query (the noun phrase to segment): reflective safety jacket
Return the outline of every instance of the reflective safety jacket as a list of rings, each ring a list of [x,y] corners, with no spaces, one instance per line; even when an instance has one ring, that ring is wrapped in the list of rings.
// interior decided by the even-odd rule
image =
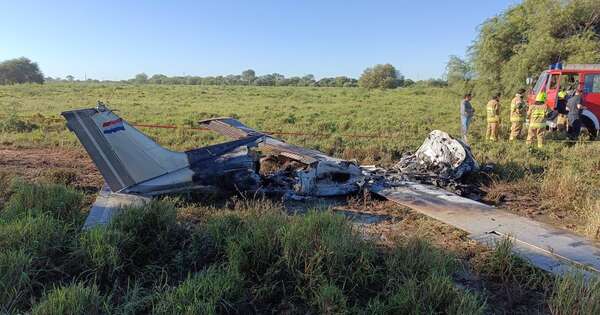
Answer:
[[[557,97],[558,95],[558,99],[563,100],[566,98],[567,94],[567,92],[561,90],[560,92],[559,90]]]
[[[513,122],[524,122],[525,120],[526,115],[527,111],[527,107],[521,96],[516,95],[511,102],[510,113],[510,121]]]
[[[487,104],[486,108],[487,116],[487,122],[490,123],[496,123],[500,122],[500,105],[498,101],[494,100],[490,100]]]
[[[528,113],[529,119],[529,128],[545,128],[546,126],[546,121],[547,109],[546,105],[541,104],[539,105],[534,105],[530,106]]]

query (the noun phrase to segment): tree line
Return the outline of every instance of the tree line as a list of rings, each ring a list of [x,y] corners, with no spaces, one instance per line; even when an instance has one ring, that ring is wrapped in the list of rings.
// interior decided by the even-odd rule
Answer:
[[[243,71],[240,75],[210,76],[168,76],[161,74],[155,74],[151,76],[141,73],[128,80],[116,81],[103,81],[92,79],[78,80],[71,75],[61,78],[44,77],[38,65],[25,57],[8,60],[0,63],[0,84],[39,83],[75,82],[104,83],[151,84],[180,85],[227,85],[238,86],[242,85],[263,86],[302,86],[325,87],[356,87],[385,89],[409,86],[415,84],[414,80],[406,79],[392,64],[379,64],[365,69],[359,79],[344,76],[330,77],[325,77],[317,80],[313,74],[288,77],[278,73],[267,74],[258,76],[254,70],[250,69]],[[445,81],[438,79],[425,80],[416,83],[435,86],[445,86]]]
[[[552,63],[600,63],[600,0],[525,0],[521,3],[510,7],[496,16],[488,19],[479,27],[479,33],[473,44],[468,49],[464,59],[452,55],[447,64],[445,78],[450,85],[465,92],[472,91],[482,95],[490,95],[497,92],[510,94],[524,86],[527,78],[535,78]]]
[[[316,80],[313,74],[309,74],[301,77],[297,76],[287,77],[281,74],[277,73],[268,74],[257,76],[255,71],[251,69],[245,70],[239,75],[213,76],[202,77],[196,76],[177,76],[169,77],[161,74],[157,74],[150,76],[142,72],[126,82],[137,84],[175,84],[198,85],[243,85],[266,86],[305,86],[328,87],[347,87],[384,88],[394,88],[414,84],[412,80],[406,79],[390,64],[385,64],[366,69],[359,79],[344,76],[330,77],[326,77]]]

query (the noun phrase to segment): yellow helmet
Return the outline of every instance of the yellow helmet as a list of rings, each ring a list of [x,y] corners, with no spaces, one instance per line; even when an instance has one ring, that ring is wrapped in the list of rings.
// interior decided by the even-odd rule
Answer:
[[[538,93],[535,99],[536,103],[537,102],[545,103],[546,99],[546,93],[543,91],[542,91]]]

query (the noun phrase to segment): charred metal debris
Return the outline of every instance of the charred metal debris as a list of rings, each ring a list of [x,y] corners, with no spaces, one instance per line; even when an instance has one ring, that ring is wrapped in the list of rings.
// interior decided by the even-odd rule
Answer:
[[[478,200],[483,193],[480,189],[478,184],[471,175],[476,174],[480,171],[480,167],[472,154],[470,147],[463,142],[454,138],[442,131],[433,130],[415,153],[408,152],[403,155],[397,163],[388,169],[373,167],[362,167],[369,171],[370,185],[387,187],[402,186],[409,182],[431,185],[442,188],[455,194]]]
[[[202,121],[200,125],[219,133],[237,140],[258,136],[265,137],[258,147],[263,155],[259,160],[259,172],[262,178],[262,191],[269,193],[278,192],[291,199],[345,195],[373,186],[391,187],[404,185],[408,182],[428,184],[443,188],[459,195],[471,197],[476,199],[481,192],[475,184],[470,184],[463,180],[466,176],[479,171],[479,166],[467,145],[444,132],[437,130],[432,131],[422,145],[414,154],[408,152],[390,169],[367,165],[359,166],[356,161],[342,160],[328,156],[321,152],[292,145],[250,128],[231,118],[216,118]]]
[[[271,194],[280,194],[287,198],[294,199],[348,195],[375,185],[389,187],[397,186],[409,181],[436,185],[462,195],[469,194],[468,185],[461,181],[467,174],[478,171],[478,166],[467,145],[441,131],[433,131],[419,149],[413,154],[407,154],[393,167],[386,169],[370,166],[360,166],[357,162],[335,158],[318,151],[295,146],[251,128],[232,118],[216,118],[198,122],[201,126],[232,139],[228,142],[199,148],[183,152],[174,152],[163,147],[117,115],[104,104],[98,103],[97,107],[63,112],[68,128],[74,132],[98,168],[111,192],[149,197],[163,194],[187,191],[233,192],[256,191]]]

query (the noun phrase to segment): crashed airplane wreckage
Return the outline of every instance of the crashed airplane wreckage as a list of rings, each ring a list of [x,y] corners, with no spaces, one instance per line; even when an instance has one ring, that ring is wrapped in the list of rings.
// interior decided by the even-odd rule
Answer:
[[[100,102],[97,107],[63,112],[68,128],[76,135],[95,164],[106,182],[86,221],[86,226],[108,223],[115,209],[128,204],[138,204],[153,196],[187,191],[224,192],[261,191],[267,193],[280,193],[299,199],[304,196],[319,197],[345,195],[359,191],[364,181],[364,176],[357,163],[330,157],[320,152],[291,145],[245,126],[238,121],[230,118],[216,119],[200,122],[209,128],[236,139],[228,142],[177,153],[164,148],[121,118]],[[257,148],[273,153],[261,158]],[[268,173],[263,170],[274,166],[278,171]]]
[[[296,198],[346,195],[365,189],[397,203],[468,232],[471,239],[493,247],[501,237],[513,238],[514,252],[538,267],[556,274],[572,271],[574,267],[584,267],[587,272],[600,272],[600,248],[575,234],[468,199],[440,188],[479,168],[467,145],[440,131],[433,131],[415,154],[406,155],[391,169],[361,166],[354,162],[330,157],[321,152],[292,145],[248,127],[233,118],[217,118],[199,122],[203,127],[234,139],[228,142],[183,152],[175,152],[165,149],[122,119],[100,102],[97,107],[63,112],[68,128],[75,133],[104,178],[106,183],[96,200],[85,223],[84,228],[107,223],[120,207],[143,204],[154,196],[183,191],[261,191],[267,193],[278,193]]]

